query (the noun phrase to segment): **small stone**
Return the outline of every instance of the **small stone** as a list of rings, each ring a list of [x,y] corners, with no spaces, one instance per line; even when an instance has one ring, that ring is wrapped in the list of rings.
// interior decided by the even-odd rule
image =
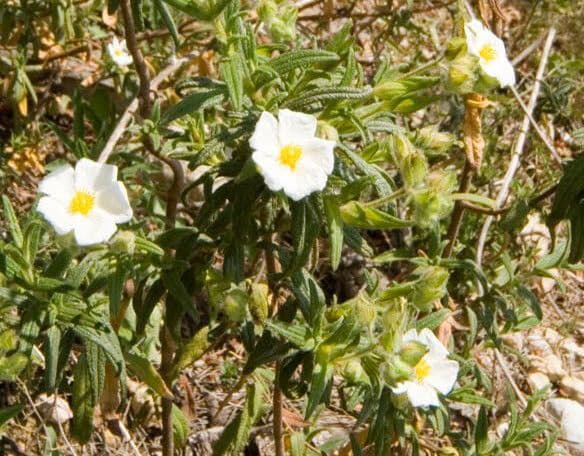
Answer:
[[[560,427],[563,438],[574,444],[584,444],[584,426],[581,425],[584,423],[584,407],[577,402],[569,399],[552,399],[547,401],[547,407],[551,414],[560,420]]]
[[[55,424],[62,424],[73,418],[73,414],[69,405],[65,399],[52,395],[48,396],[43,393],[38,398],[39,402],[37,403],[37,407],[42,416],[47,420]]]
[[[541,372],[548,376],[551,381],[558,381],[567,374],[563,366],[561,359],[555,355],[551,354],[544,357],[534,357],[532,360],[531,358],[533,370]]]
[[[564,396],[578,401],[584,404],[584,381],[574,377],[566,376],[561,379],[560,387],[560,391]]]
[[[550,379],[544,373],[535,371],[536,372],[530,372],[527,377],[527,381],[530,387],[532,392],[543,389],[551,385]]]
[[[542,356],[553,355],[554,352],[549,344],[543,337],[543,335],[538,332],[534,332],[527,337],[527,343],[530,351],[534,354],[538,356]]]
[[[546,328],[544,331],[543,336],[544,338],[548,343],[551,347],[557,346],[563,339],[563,336],[558,333],[558,332],[551,328]]]
[[[578,345],[574,339],[570,338],[565,338],[560,344],[560,349],[564,352],[570,357],[584,359],[584,347]]]
[[[524,343],[524,335],[519,332],[514,333],[508,333],[501,336],[501,338],[505,344],[514,349],[520,351],[523,349]]]

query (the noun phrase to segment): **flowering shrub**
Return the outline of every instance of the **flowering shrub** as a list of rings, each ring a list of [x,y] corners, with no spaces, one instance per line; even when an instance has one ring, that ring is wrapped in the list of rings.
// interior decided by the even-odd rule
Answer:
[[[65,14],[91,23],[99,10],[111,21],[111,32],[101,40],[101,72],[113,82],[108,91],[73,95],[74,122],[71,135],[51,123],[67,150],[49,165],[38,185],[38,196],[30,210],[22,211],[3,196],[3,223],[8,233],[0,243],[0,308],[4,316],[0,328],[0,376],[4,381],[42,375],[39,392],[70,397],[73,414],[70,433],[81,444],[91,440],[97,411],[109,422],[123,423],[128,377],[147,384],[159,405],[163,453],[167,456],[187,445],[188,421],[178,405],[180,373],[231,340],[241,344],[244,354],[235,368],[236,391],[245,388],[245,398],[214,444],[214,454],[242,453],[257,423],[271,423],[274,454],[366,454],[420,454],[423,448],[455,454],[499,454],[510,450],[550,455],[556,434],[553,425],[531,418],[542,395],[534,394],[520,410],[511,400],[509,427],[500,439],[493,434],[490,374],[471,356],[476,347],[501,347],[501,335],[538,325],[542,315],[538,298],[525,282],[529,277],[582,258],[582,230],[573,200],[559,192],[554,208],[556,225],[566,218],[574,224],[572,245],[564,243],[535,269],[516,268],[515,259],[505,254],[482,268],[470,247],[480,217],[498,214],[500,203],[472,190],[470,183],[480,175],[486,149],[480,116],[494,98],[504,101],[517,81],[503,42],[463,6],[453,7],[455,32],[443,49],[445,56],[423,64],[415,57],[398,68],[381,59],[365,70],[358,58],[352,21],[322,40],[307,35],[297,23],[295,2],[216,0],[93,1],[90,14],[79,10]],[[35,95],[23,63],[34,58],[21,35],[10,68],[15,113],[26,119]],[[342,438],[316,445],[315,437],[327,427],[319,421],[329,407],[353,418]],[[9,2],[0,8],[2,27],[26,13],[40,22],[45,6],[38,2]],[[517,231],[530,206],[512,208],[504,220],[509,232]],[[445,100],[458,112],[444,129],[430,120],[445,115]],[[56,441],[55,423],[46,426],[47,442]],[[161,26],[165,37],[161,45],[151,37]],[[20,411],[20,407],[0,416],[0,425]],[[471,416],[460,415],[461,404],[471,404]],[[563,189],[576,173],[571,170],[559,185]],[[54,33],[81,33],[66,28]]]

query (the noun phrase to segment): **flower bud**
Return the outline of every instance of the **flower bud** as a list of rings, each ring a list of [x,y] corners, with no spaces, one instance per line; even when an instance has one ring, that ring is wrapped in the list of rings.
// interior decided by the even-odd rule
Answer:
[[[411,367],[415,367],[422,357],[426,354],[428,350],[426,346],[419,342],[415,341],[410,341],[403,344],[401,349],[399,353],[401,360]]]
[[[413,304],[421,311],[430,311],[433,303],[444,296],[448,290],[446,288],[449,277],[449,272],[444,268],[436,266],[428,266],[420,269],[418,273],[419,277],[412,297]]]
[[[414,153],[404,158],[401,168],[404,181],[407,187],[412,188],[417,188],[423,185],[428,171],[428,166],[425,157],[418,153]]]
[[[416,135],[416,140],[420,147],[429,149],[441,153],[447,152],[452,147],[456,141],[453,135],[449,133],[439,131],[437,126],[431,125],[432,126],[427,126],[419,130]]]
[[[120,253],[118,254],[126,253],[133,256],[135,249],[135,241],[136,237],[134,233],[130,231],[122,230],[118,231],[110,242],[110,250],[114,253]]]
[[[448,86],[451,91],[460,94],[466,94],[473,91],[478,75],[478,63],[477,58],[468,54],[457,56],[451,63],[450,62],[448,76]]]
[[[317,136],[323,139],[330,140],[338,142],[339,138],[338,132],[336,128],[331,125],[327,122],[319,120],[317,124]]]
[[[286,1],[279,5],[274,0],[262,0],[258,8],[258,14],[261,21],[265,24],[270,35],[276,41],[290,41],[294,39],[296,35],[296,29],[297,9]]]
[[[406,136],[399,134],[392,135],[391,148],[394,154],[395,160],[398,165],[400,165],[406,157],[415,153],[416,151],[414,146]]]
[[[448,60],[453,60],[459,56],[459,55],[466,54],[467,50],[467,46],[465,38],[461,37],[457,37],[452,39],[447,43],[445,55]]]
[[[255,320],[261,323],[265,322],[268,317],[268,286],[265,284],[251,283],[251,294],[249,304],[250,312]]]
[[[356,316],[359,321],[365,325],[371,325],[375,319],[376,315],[376,309],[373,303],[367,301],[364,297],[360,296],[357,300],[356,307]]]
[[[248,302],[248,295],[242,290],[238,288],[230,289],[224,299],[223,309],[229,320],[236,322],[241,322],[245,319]]]
[[[397,356],[394,356],[385,364],[382,370],[382,374],[385,381],[388,385],[395,385],[400,382],[405,381],[411,378],[414,372],[412,367],[406,363]]]
[[[348,383],[352,384],[363,383],[366,376],[365,372],[360,362],[356,360],[351,360],[345,364],[341,372],[341,374],[345,379]]]

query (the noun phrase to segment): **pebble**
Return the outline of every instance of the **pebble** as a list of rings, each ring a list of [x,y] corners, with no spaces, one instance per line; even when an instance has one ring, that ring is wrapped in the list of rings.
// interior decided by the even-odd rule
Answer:
[[[551,414],[555,416],[560,422],[560,427],[563,438],[575,444],[584,445],[584,426],[581,424],[584,423],[584,407],[577,402],[569,399],[551,399],[547,401],[547,407]]]
[[[566,376],[561,379],[560,388],[560,392],[566,397],[577,400],[581,403],[584,403],[584,381],[574,377]]]
[[[566,376],[566,372],[564,368],[561,359],[557,356],[552,354],[542,357],[533,357],[531,360],[533,370],[541,372],[548,376],[551,381],[559,381],[562,377]]]
[[[551,385],[549,377],[541,372],[535,371],[529,373],[527,377],[527,381],[533,393],[534,392],[543,389]]]
[[[37,403],[37,407],[43,417],[50,422],[57,424],[62,424],[73,418],[73,414],[69,405],[65,399],[52,395],[48,396],[43,393],[38,398],[39,402]]]

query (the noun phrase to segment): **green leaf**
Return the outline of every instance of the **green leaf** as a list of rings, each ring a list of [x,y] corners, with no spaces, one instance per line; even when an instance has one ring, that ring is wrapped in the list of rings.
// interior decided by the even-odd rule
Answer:
[[[6,195],[2,195],[3,209],[3,214],[4,218],[8,223],[8,227],[10,231],[12,238],[14,242],[18,248],[22,248],[24,243],[22,231],[17,218],[13,207],[10,201]]]
[[[197,19],[206,21],[210,21],[217,17],[223,10],[226,7],[230,0],[163,0],[167,3],[180,11]]]
[[[17,405],[11,406],[0,409],[0,429],[10,420],[20,413],[25,406],[19,404]]]
[[[180,408],[173,404],[172,405],[172,414],[173,436],[174,444],[177,449],[183,449],[186,445],[189,433],[189,425],[187,420]]]
[[[337,199],[332,196],[324,196],[323,200],[328,231],[329,233],[329,251],[331,266],[334,272],[338,267],[342,256],[343,240],[343,223],[339,206]]]
[[[213,90],[197,92],[189,94],[178,103],[165,112],[161,119],[161,123],[168,123],[173,121],[186,115],[201,112],[207,108],[215,106],[222,102],[225,94],[223,89],[214,89]]]
[[[307,199],[299,202],[292,203],[292,223],[293,251],[291,260],[285,272],[288,276],[306,265],[313,246],[320,230],[319,219],[317,214]]]
[[[161,17],[169,31],[176,47],[178,48],[180,44],[180,40],[177,28],[173,18],[169,11],[167,6],[160,0],[154,0],[154,5],[158,11]]]
[[[116,368],[118,374],[121,376],[125,370],[125,364],[118,338],[109,322],[104,321],[96,322],[96,327],[91,327],[77,324],[70,328],[82,338],[91,342],[101,347],[109,360]]]
[[[181,305],[184,311],[190,315],[194,315],[195,309],[192,297],[181,280],[177,272],[173,270],[161,272],[161,278],[164,286],[171,296],[177,300]]]
[[[61,337],[61,330],[56,326],[51,326],[46,332],[46,342],[44,347],[45,365],[45,386],[48,391],[51,392],[56,388],[56,383],[59,360],[59,353]]]
[[[237,54],[231,54],[227,60],[220,62],[219,67],[219,71],[227,86],[231,102],[235,111],[241,111],[243,100],[243,82],[245,74],[244,73],[243,64],[241,60],[242,57]]]
[[[425,316],[416,321],[414,325],[418,331],[425,328],[432,330],[436,329],[442,322],[446,320],[451,313],[451,311],[447,309],[440,309]]]
[[[146,384],[161,397],[169,399],[173,399],[173,394],[165,382],[156,369],[146,357],[130,352],[126,353],[126,360],[128,364],[128,368],[142,381]]]
[[[187,343],[181,346],[177,354],[174,369],[174,373],[172,377],[176,377],[177,373],[181,370],[191,365],[203,355],[209,346],[208,336],[209,334],[209,326],[205,326],[198,331]]]
[[[476,424],[474,433],[475,443],[476,452],[477,456],[487,455],[489,447],[488,432],[488,428],[489,426],[487,412],[485,406],[482,406],[479,412],[479,416]]]
[[[240,454],[248,442],[250,433],[254,424],[258,421],[262,414],[264,409],[264,402],[263,398],[266,392],[262,382],[258,381],[246,386],[246,399],[243,408],[225,429],[220,438],[213,447],[213,456],[220,456],[225,455],[228,451],[231,454]]]
[[[72,396],[72,410],[74,415],[71,430],[72,435],[81,443],[85,443],[89,441],[93,430],[93,415],[95,403],[93,401],[91,386],[91,379],[85,354],[82,354],[79,358],[78,362],[74,370],[74,376]]]
[[[323,398],[328,383],[332,378],[334,372],[333,365],[326,360],[321,360],[316,363],[313,370],[310,385],[310,390],[305,413],[305,418],[309,420],[316,408]]]
[[[389,229],[398,229],[413,226],[412,222],[400,219],[378,209],[369,207],[357,201],[352,201],[341,206],[340,210],[342,219],[345,224],[358,228],[375,230],[376,229],[384,230]]]
[[[108,294],[110,305],[110,315],[117,315],[119,311],[123,292],[124,285],[128,271],[128,268],[123,261],[117,261],[116,268],[108,277]]]
[[[270,62],[271,67],[278,73],[282,75],[299,68],[302,69],[306,69],[317,64],[338,62],[340,58],[336,53],[317,49],[302,49],[300,50],[295,50],[281,54],[280,56],[273,58]]]
[[[336,102],[346,100],[363,100],[369,98],[372,94],[372,89],[368,87],[359,88],[351,87],[325,86],[312,89],[303,92],[299,95],[288,99],[282,106],[292,109],[299,110],[306,109],[316,103],[321,103],[328,104],[332,102]]]
[[[33,220],[26,226],[24,234],[23,255],[27,262],[32,265],[36,257],[37,252],[41,233],[41,222],[37,220]]]

